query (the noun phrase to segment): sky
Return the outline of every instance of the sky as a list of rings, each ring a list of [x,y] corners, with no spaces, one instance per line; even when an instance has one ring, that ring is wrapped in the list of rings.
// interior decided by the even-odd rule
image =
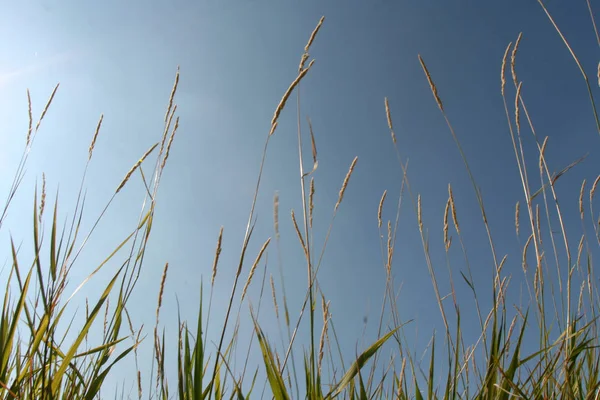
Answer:
[[[600,170],[596,153],[600,142],[585,84],[576,65],[537,1],[415,1],[403,0],[272,2],[249,0],[102,1],[27,1],[7,3],[0,17],[0,169],[0,189],[5,196],[24,147],[28,121],[26,89],[31,91],[35,119],[57,82],[61,84],[34,144],[23,185],[0,232],[3,278],[10,265],[9,234],[24,245],[22,257],[27,258],[33,190],[44,172],[51,199],[60,188],[60,216],[66,219],[74,204],[91,138],[101,113],[104,119],[85,187],[87,195],[85,226],[89,228],[131,166],[161,136],[165,111],[178,65],[181,73],[176,100],[180,125],[159,192],[157,212],[144,269],[129,307],[137,325],[152,326],[163,265],[170,263],[161,319],[169,335],[177,335],[177,303],[184,318],[194,323],[198,309],[201,278],[207,291],[219,228],[224,226],[223,251],[215,287],[212,313],[216,327],[225,310],[253,196],[264,143],[276,105],[295,76],[305,43],[322,15],[326,19],[309,53],[315,64],[300,86],[301,118],[311,117],[320,162],[315,175],[315,246],[321,249],[341,184],[355,155],[359,159],[332,229],[318,280],[327,298],[346,361],[377,336],[376,325],[386,284],[377,226],[377,209],[383,190],[389,190],[383,220],[394,219],[402,177],[385,118],[384,98],[388,97],[400,153],[406,162],[412,191],[422,196],[423,218],[431,244],[431,257],[444,295],[450,291],[442,239],[442,218],[451,182],[476,287],[480,288],[485,310],[491,304],[490,284],[493,263],[475,195],[456,145],[436,105],[417,57],[425,60],[481,190],[499,258],[508,253],[505,273],[512,276],[512,303],[519,304],[522,289],[521,254],[527,235],[515,236],[514,204],[524,199],[500,91],[500,64],[507,45],[523,32],[516,69],[539,138],[549,137],[546,156],[554,173],[588,152],[586,161],[569,172],[557,185],[574,251],[581,233],[577,202],[582,179],[591,184]],[[301,216],[295,93],[281,116],[278,129],[270,141],[256,210],[257,223],[247,256],[252,260],[264,241],[273,235],[272,198],[279,191],[284,277],[293,320],[297,318],[306,288],[306,266],[289,215],[291,209]],[[434,331],[443,332],[410,198],[403,199],[393,272],[401,318],[415,320],[404,330],[417,355],[424,351]],[[75,288],[136,224],[144,192],[138,173],[106,214],[69,282]],[[547,5],[590,77],[594,95],[598,94],[596,75],[598,45],[585,0],[568,1],[548,0]],[[450,252],[458,299],[472,312],[472,299],[458,272],[466,269],[457,241]],[[264,297],[259,320],[272,341],[280,343],[270,293]],[[114,269],[98,274],[74,301],[81,306],[86,296],[98,296]],[[135,377],[126,362],[110,376],[108,386],[124,385],[128,394]],[[529,129],[522,135],[529,165],[537,165],[537,148]],[[269,247],[266,274],[278,279],[277,249]],[[248,299],[257,304],[264,265],[258,271]],[[241,307],[243,335],[250,335],[247,301]],[[464,327],[478,327],[475,313],[463,315]],[[509,79],[507,91],[511,116],[514,109],[514,89]],[[307,344],[307,326],[304,322],[298,345]],[[533,169],[532,186],[539,187],[539,177]],[[310,147],[305,145],[306,165],[310,166]],[[476,330],[464,334],[476,340]],[[241,274],[247,277],[249,261]]]

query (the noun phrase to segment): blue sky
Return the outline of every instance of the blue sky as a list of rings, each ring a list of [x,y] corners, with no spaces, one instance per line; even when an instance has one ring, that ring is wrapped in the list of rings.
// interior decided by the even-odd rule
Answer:
[[[359,159],[335,223],[318,281],[327,295],[347,361],[362,343],[363,317],[370,316],[365,341],[374,340],[385,280],[377,229],[377,207],[383,190],[389,193],[384,219],[393,219],[402,176],[388,132],[383,99],[388,96],[402,158],[409,159],[409,177],[413,191],[422,195],[425,224],[429,230],[434,268],[447,277],[441,230],[448,183],[452,184],[476,285],[488,306],[492,260],[474,194],[458,152],[433,99],[416,55],[423,55],[482,192],[499,257],[510,254],[504,272],[513,275],[514,304],[521,288],[521,250],[527,235],[517,238],[514,231],[514,204],[523,197],[500,92],[500,64],[506,45],[523,32],[516,68],[538,135],[550,137],[546,154],[552,171],[558,171],[588,151],[590,157],[557,184],[575,250],[581,234],[577,203],[581,180],[593,181],[600,170],[594,153],[600,143],[585,86],[576,65],[536,1],[398,1],[384,0],[336,2],[184,1],[77,2],[44,0],[11,3],[0,16],[0,166],[4,172],[0,187],[5,194],[25,141],[27,122],[26,88],[30,88],[36,117],[57,82],[61,88],[37,138],[22,190],[1,233],[4,258],[8,257],[8,233],[28,244],[33,185],[45,172],[50,194],[60,188],[61,211],[65,217],[73,204],[93,132],[101,112],[105,117],[86,186],[90,219],[100,211],[128,169],[162,133],[162,121],[177,66],[182,70],[176,101],[181,124],[160,189],[151,247],[130,311],[148,327],[152,323],[163,263],[170,262],[162,320],[171,334],[176,334],[176,294],[184,317],[193,320],[197,311],[201,276],[208,282],[219,227],[224,226],[224,242],[212,313],[219,316],[225,308],[251,202],[262,150],[275,107],[296,73],[298,62],[309,35],[321,16],[327,18],[310,52],[316,63],[301,85],[301,115],[312,118],[319,158],[316,180],[315,242],[320,250],[341,183],[354,156]],[[250,248],[250,259],[272,234],[272,197],[276,189],[280,194],[283,265],[292,315],[295,319],[306,288],[306,268],[289,216],[290,209],[301,210],[293,95],[270,144],[257,208],[258,222]],[[434,329],[440,332],[441,322],[427,270],[415,217],[407,197],[402,210],[393,274],[398,287],[403,282],[399,303],[402,318],[417,320],[405,330],[418,352],[424,349]],[[143,194],[139,174],[117,199],[72,276],[75,286],[136,223]],[[585,0],[546,2],[590,77],[596,94],[597,44]],[[460,300],[472,309],[467,286],[457,278],[465,266],[456,241],[450,255]],[[259,318],[270,337],[279,342],[269,295]],[[528,129],[523,137],[529,165],[538,164],[535,144]],[[108,278],[110,270],[85,287],[85,295],[97,296]],[[111,379],[111,385],[135,380],[130,368],[124,366]],[[270,247],[268,273],[278,276],[276,246]],[[260,279],[255,279],[250,298],[257,302]],[[509,78],[507,90],[512,115],[514,91]],[[478,326],[473,314],[464,316],[466,326]],[[447,278],[439,280],[444,294],[449,290]],[[540,187],[536,170],[531,180]]]

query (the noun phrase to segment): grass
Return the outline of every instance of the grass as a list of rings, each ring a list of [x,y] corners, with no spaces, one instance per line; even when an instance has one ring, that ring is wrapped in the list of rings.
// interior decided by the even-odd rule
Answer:
[[[382,194],[376,215],[387,282],[378,323],[378,338],[348,363],[342,355],[329,304],[319,285],[318,274],[334,222],[359,160],[354,158],[342,183],[320,253],[313,239],[314,173],[318,167],[317,142],[309,119],[307,132],[301,129],[299,91],[297,95],[299,182],[303,208],[290,216],[307,268],[307,290],[296,320],[292,319],[279,257],[280,282],[269,276],[271,295],[280,331],[281,348],[268,340],[260,326],[257,309],[250,303],[253,331],[240,333],[239,319],[247,292],[261,263],[267,266],[269,249],[280,245],[278,193],[274,198],[274,238],[266,239],[256,256],[248,253],[255,226],[255,212],[269,141],[277,132],[279,116],[313,65],[309,49],[325,19],[320,19],[301,56],[297,74],[277,106],[268,132],[225,317],[214,353],[209,350],[206,335],[222,249],[223,227],[218,236],[208,295],[208,318],[203,318],[205,293],[202,289],[197,321],[179,321],[177,343],[168,342],[159,318],[170,264],[165,264],[159,287],[154,325],[150,335],[133,325],[127,308],[141,273],[155,215],[156,197],[179,125],[175,101],[179,80],[177,72],[164,119],[163,134],[129,170],[87,232],[82,232],[86,177],[103,118],[99,121],[91,141],[72,220],[61,229],[57,216],[58,196],[51,207],[43,179],[40,191],[36,188],[32,213],[33,259],[23,260],[11,238],[11,264],[0,316],[0,399],[93,399],[107,396],[101,391],[112,368],[127,357],[136,359],[138,398],[216,399],[262,397],[273,398],[426,399],[600,399],[600,369],[598,308],[600,300],[589,246],[600,239],[593,206],[599,175],[586,195],[587,181],[582,182],[579,198],[581,224],[591,217],[595,237],[580,236],[576,252],[566,232],[562,209],[554,184],[581,160],[552,175],[544,153],[549,139],[538,136],[527,108],[525,93],[516,73],[517,53],[521,35],[507,47],[502,60],[499,83],[524,199],[515,206],[515,234],[528,237],[516,259],[522,259],[523,278],[529,293],[529,304],[510,313],[507,297],[511,276],[502,272],[507,258],[498,256],[481,193],[435,83],[435,77],[420,54],[418,58],[434,99],[461,156],[476,197],[492,255],[493,277],[488,288],[475,288],[452,188],[448,184],[441,248],[446,253],[451,292],[444,296],[439,287],[440,274],[434,269],[421,195],[412,190],[407,164],[401,156],[393,126],[393,114],[387,98],[383,100],[390,135],[403,175],[395,222],[381,218],[389,200],[387,190]],[[444,364],[438,363],[440,338],[433,336],[428,347],[430,361],[426,369],[410,347],[403,328],[408,322],[400,318],[392,273],[399,216],[403,201],[409,201],[416,217],[425,260],[445,330],[442,335]],[[146,195],[137,225],[68,298],[65,294],[69,275],[99,223],[122,189],[139,175],[143,181]],[[449,255],[458,245],[465,257],[466,272],[460,275],[471,290],[479,324],[477,341],[466,343]],[[57,90],[57,84],[37,122],[33,120],[29,93],[29,125],[23,153],[0,218],[1,229],[24,176],[30,152]],[[90,299],[81,325],[75,326],[66,311],[74,296],[111,262],[119,264],[98,298]],[[591,85],[576,55],[541,1],[540,5],[581,71],[589,93],[593,114],[600,132]],[[138,348],[144,338],[152,342],[153,360],[151,372],[138,367]],[[527,165],[522,139],[527,130],[537,142],[539,164]],[[250,366],[250,350],[237,347],[241,335],[259,346],[263,364]],[[298,345],[298,331],[308,324],[308,349]],[[525,335],[537,337],[537,348],[523,348]],[[483,310],[481,290],[493,300],[489,310]],[[310,140],[310,159],[302,153],[306,132]],[[514,98],[508,97],[507,69],[512,77]],[[231,365],[233,358],[244,359],[242,370]],[[382,350],[391,348],[392,362],[386,362]],[[164,361],[176,349],[175,364]],[[122,250],[128,251],[124,261],[115,260]],[[307,158],[313,163],[310,172],[303,169]],[[542,218],[546,219],[548,233],[542,233]],[[539,171],[539,187],[532,181]],[[89,344],[90,336],[100,340]],[[166,377],[177,376],[173,383]]]

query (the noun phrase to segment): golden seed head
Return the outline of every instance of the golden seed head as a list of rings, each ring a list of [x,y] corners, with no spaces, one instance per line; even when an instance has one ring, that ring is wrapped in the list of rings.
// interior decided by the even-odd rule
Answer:
[[[387,190],[384,190],[384,191],[380,200],[378,208],[378,227],[381,227],[382,225],[382,211],[385,199],[387,194]]]
[[[335,208],[336,212],[343,199],[344,194],[351,176],[355,167],[358,157],[355,157],[352,162],[343,182],[342,188],[340,190],[337,202],[336,203]]]
[[[504,91],[506,82],[505,75],[505,70],[506,62],[509,50],[512,45],[512,42],[510,42],[507,47],[504,54],[502,61],[501,72],[501,93],[504,97]]]
[[[430,74],[421,56],[419,54],[418,57],[423,70],[427,78],[430,88],[438,106],[442,112],[444,111],[442,102],[438,94],[437,88],[434,83]]]
[[[519,45],[522,38],[522,32],[520,32],[512,52],[511,57],[511,72],[514,84],[516,87],[518,81],[515,67],[516,63],[516,56]]]

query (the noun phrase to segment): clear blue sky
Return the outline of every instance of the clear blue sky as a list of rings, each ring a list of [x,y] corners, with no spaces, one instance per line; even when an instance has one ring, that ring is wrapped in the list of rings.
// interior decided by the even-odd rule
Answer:
[[[583,80],[576,65],[536,1],[400,1],[290,2],[200,0],[99,2],[42,0],[7,3],[0,16],[0,158],[2,194],[6,192],[25,142],[27,123],[27,87],[31,90],[36,118],[56,83],[61,82],[58,94],[37,138],[23,187],[1,234],[2,262],[9,260],[8,233],[29,244],[33,184],[45,171],[50,194],[60,188],[62,218],[71,210],[94,129],[101,112],[105,117],[87,182],[89,219],[96,217],[128,169],[161,134],[163,117],[177,66],[182,67],[177,101],[181,124],[159,192],[159,204],[146,264],[130,307],[138,325],[152,326],[162,266],[170,262],[162,320],[171,335],[176,335],[176,294],[185,318],[195,320],[201,276],[208,283],[219,227],[225,226],[223,252],[216,287],[213,315],[223,313],[250,207],[262,149],[274,109],[295,75],[304,44],[321,16],[327,17],[310,53],[316,62],[301,86],[302,116],[312,118],[320,162],[316,178],[316,242],[319,249],[342,181],[354,156],[360,157],[336,221],[319,279],[328,300],[347,361],[362,344],[363,317],[369,316],[368,340],[375,338],[375,320],[379,314],[385,278],[377,231],[377,207],[383,190],[389,190],[385,219],[393,219],[402,175],[391,144],[384,111],[384,97],[388,96],[402,157],[410,159],[409,176],[414,193],[422,194],[424,222],[429,230],[434,268],[447,277],[441,230],[448,183],[452,184],[475,281],[487,306],[492,260],[472,187],[457,150],[434,101],[416,55],[425,59],[483,194],[499,257],[510,254],[504,272],[513,275],[514,304],[521,286],[521,250],[526,234],[517,240],[514,230],[514,204],[523,197],[500,93],[500,64],[506,45],[523,32],[516,69],[539,136],[550,136],[546,154],[552,171],[558,171],[588,151],[589,158],[563,178],[558,186],[574,252],[582,230],[576,212],[581,179],[588,178],[588,187],[600,171],[596,152],[600,143]],[[284,267],[292,317],[296,317],[306,286],[306,270],[289,217],[289,209],[301,210],[296,143],[294,95],[270,144],[258,207],[258,223],[250,249],[250,260],[272,232],[272,196],[279,190]],[[407,197],[402,213],[393,273],[398,287],[403,282],[399,303],[403,319],[417,319],[406,331],[420,353],[441,322],[427,271],[415,217]],[[74,287],[136,223],[143,193],[138,174],[133,183],[119,196],[71,278]],[[594,94],[599,93],[595,78],[598,48],[585,1],[546,1],[592,80]],[[459,298],[472,311],[468,287],[459,278],[464,266],[456,240],[451,253]],[[269,293],[259,319],[271,338],[279,344]],[[111,384],[135,382],[130,363],[111,376]],[[109,275],[108,271],[86,286],[86,295],[97,296]],[[537,150],[528,130],[524,143],[531,167],[537,164]],[[268,272],[278,277],[275,246],[270,247]],[[262,273],[260,269],[250,295],[256,303]],[[478,326],[474,314],[463,315],[465,326]],[[514,94],[510,78],[507,90],[512,111]],[[448,280],[440,279],[442,293],[448,293]],[[540,183],[536,171],[531,175],[536,190]]]

